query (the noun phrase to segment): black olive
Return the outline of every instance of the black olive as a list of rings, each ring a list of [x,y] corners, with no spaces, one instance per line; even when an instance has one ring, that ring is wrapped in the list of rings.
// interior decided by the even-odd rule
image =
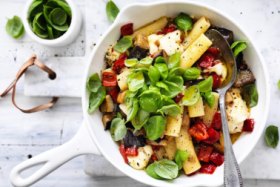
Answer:
[[[146,145],[146,140],[144,136],[142,135],[137,135],[139,136],[134,135],[132,131],[130,130],[128,130],[126,135],[123,140],[125,148],[126,147],[131,147],[135,146],[138,147],[142,147]]]
[[[211,28],[214,29],[220,32],[227,41],[229,44],[230,45],[232,44],[234,40],[234,36],[233,31],[229,30],[228,29],[214,26],[214,27]]]
[[[133,47],[129,52],[129,57],[128,55],[129,60],[131,58],[138,58],[136,59],[140,60],[148,56],[149,49],[148,51],[148,49],[144,49],[138,46]]]

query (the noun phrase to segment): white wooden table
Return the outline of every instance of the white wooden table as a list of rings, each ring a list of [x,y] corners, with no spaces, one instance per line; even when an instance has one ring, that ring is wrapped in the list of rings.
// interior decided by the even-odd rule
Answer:
[[[12,105],[10,99],[10,95],[6,99],[0,99],[0,187],[6,187],[11,186],[8,177],[12,167],[31,156],[36,155],[44,151],[59,145],[70,139],[75,133],[82,122],[82,118],[81,103],[79,98],[61,98],[57,104],[53,109],[34,114],[24,114],[15,109]],[[100,15],[103,15],[102,20],[102,24],[97,25],[93,24],[83,31],[75,43],[71,45],[66,49],[55,50],[50,48],[45,48],[34,43],[26,36],[21,40],[15,41],[7,36],[4,29],[6,21],[6,17],[10,17],[16,14],[20,15],[23,0],[12,0],[8,1],[0,0],[0,92],[4,89],[13,78],[20,65],[34,51],[42,57],[47,59],[61,57],[80,57],[80,60],[87,56],[102,32],[110,24],[106,21],[105,12],[105,0],[84,0],[76,1],[82,9],[86,6],[93,7],[94,15],[99,15],[98,19],[101,19]],[[258,0],[255,5],[252,0],[237,1],[232,0],[228,2],[228,6],[237,7],[236,2],[241,4],[240,8],[231,10],[230,13],[239,18],[247,20],[242,22],[244,27],[250,32],[263,39],[264,40],[257,40],[258,46],[267,45],[264,41],[272,43],[268,49],[261,49],[267,60],[275,60],[279,59],[280,49],[280,38],[279,34],[263,36],[262,32],[269,33],[267,29],[280,29],[280,2],[277,0],[264,1]],[[108,187],[113,186],[132,186],[139,187],[143,185],[125,177],[121,178],[107,178],[109,177],[92,178],[85,175],[83,171],[83,157],[80,157],[63,166],[53,173],[33,186],[40,187],[60,187],[65,186],[69,187],[104,186]],[[26,107],[36,105],[46,101],[46,98],[32,97],[28,97],[24,96],[23,84],[20,84],[18,88],[17,102]],[[273,187],[279,186],[279,181],[257,180],[245,180],[245,186],[260,186]],[[249,11],[263,11],[263,19],[257,20],[250,16]],[[121,8],[129,1],[122,0],[114,0]],[[223,1],[207,0],[206,2],[215,5],[219,8],[223,8],[216,2]],[[272,23],[269,22],[270,25],[263,26],[270,16],[276,21]],[[278,68],[278,75],[280,70],[279,65],[271,63],[270,68]],[[86,33],[90,38],[85,44],[84,42]],[[275,122],[270,115],[269,122]],[[275,85],[276,78],[270,84]],[[95,16],[89,19],[97,19]],[[279,19],[274,19],[276,15]],[[262,38],[267,37],[267,41]],[[144,2],[149,0],[140,0]],[[130,0],[134,2],[138,0]]]

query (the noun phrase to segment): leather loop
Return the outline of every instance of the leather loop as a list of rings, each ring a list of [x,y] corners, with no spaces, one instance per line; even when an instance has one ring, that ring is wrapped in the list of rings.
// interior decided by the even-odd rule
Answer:
[[[40,61],[38,59],[36,56],[37,55],[32,55],[32,57],[25,62],[21,67],[17,73],[16,77],[8,87],[1,95],[0,93],[0,97],[5,97],[12,89],[12,101],[13,105],[21,111],[25,113],[32,113],[41,111],[53,107],[56,102],[57,102],[58,98],[59,97],[54,97],[47,103],[34,107],[30,109],[23,109],[19,107],[16,103],[15,99],[16,91],[16,85],[18,81],[27,70],[30,67],[34,65],[38,67],[40,69],[46,72],[51,80],[55,79],[56,77],[56,73]]]

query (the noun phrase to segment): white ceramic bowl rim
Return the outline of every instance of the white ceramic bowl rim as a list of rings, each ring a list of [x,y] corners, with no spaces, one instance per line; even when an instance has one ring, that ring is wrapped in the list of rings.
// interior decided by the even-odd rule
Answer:
[[[39,43],[44,44],[42,45],[53,46],[58,45],[66,40],[68,40],[71,35],[72,31],[73,33],[75,29],[77,26],[76,24],[79,18],[78,17],[78,11],[76,6],[73,2],[72,0],[65,0],[68,4],[70,7],[72,16],[71,19],[70,27],[68,29],[63,35],[55,39],[43,39],[38,36],[33,32],[29,23],[28,22],[28,11],[30,6],[34,0],[28,0],[24,8],[23,15],[23,20],[22,20],[26,31],[31,38]]]
[[[263,69],[263,77],[265,84],[265,88],[264,95],[268,97],[265,98],[265,104],[263,108],[262,116],[265,122],[268,114],[268,108],[270,100],[269,97],[269,90],[268,75],[267,70],[264,64],[263,58],[261,57],[260,53],[255,46],[252,37],[251,39],[247,33],[239,26],[239,24],[222,11],[205,4],[191,1],[174,0],[176,1],[164,1],[152,3],[145,4],[139,3],[129,5],[122,9],[115,21],[107,31],[101,38],[98,44],[96,45],[89,58],[88,64],[85,75],[84,79],[84,83],[86,83],[87,78],[91,72],[90,73],[90,68],[92,65],[94,57],[97,52],[97,50],[104,40],[108,35],[118,24],[121,18],[126,11],[133,8],[142,7],[147,7],[160,5],[164,4],[166,5],[177,4],[194,5],[203,8],[207,8],[210,12],[214,12],[216,14],[220,17],[229,21],[233,25],[239,28],[244,35],[245,35],[252,45],[250,46],[252,50],[256,53],[258,58],[260,62],[259,67]],[[107,154],[101,144],[97,143],[97,146],[105,158],[111,162],[114,166],[124,173],[132,178],[141,182],[149,185],[160,186],[178,186],[182,187],[188,185],[186,184],[178,184],[174,185],[168,182],[162,183],[162,181],[158,182],[154,181],[147,181],[143,180],[140,176],[133,174],[129,173],[127,170],[120,166],[120,164],[115,162],[113,157],[114,155]],[[86,89],[83,89],[82,99],[83,111],[85,119],[86,119],[91,136],[95,142],[101,142],[97,140],[97,139],[92,127],[91,128],[91,123],[90,116],[87,111],[87,105],[88,101]],[[265,125],[263,123],[260,130],[256,136],[257,137],[255,141],[251,142],[251,146],[247,148],[245,152],[241,154],[241,155],[238,159],[238,163],[241,163],[249,154],[256,144],[261,135]],[[209,184],[209,186],[221,185],[221,182],[216,182],[218,183]],[[188,184],[190,186],[196,186],[192,184]],[[206,185],[205,183],[201,185]]]

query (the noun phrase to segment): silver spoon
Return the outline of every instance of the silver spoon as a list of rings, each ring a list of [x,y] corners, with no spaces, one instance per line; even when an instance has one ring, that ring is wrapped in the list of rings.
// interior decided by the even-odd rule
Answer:
[[[224,140],[224,154],[225,158],[224,167],[224,187],[243,187],[243,181],[238,163],[237,162],[234,154],[230,137],[229,133],[228,124],[225,107],[225,95],[228,89],[232,87],[236,79],[237,73],[237,67],[236,63],[235,58],[230,47],[228,43],[218,31],[213,29],[208,30],[205,35],[213,42],[213,46],[219,48],[221,52],[223,58],[227,67],[227,77],[223,83],[218,90],[217,90],[220,96],[219,99],[219,103],[222,121],[222,125]]]

